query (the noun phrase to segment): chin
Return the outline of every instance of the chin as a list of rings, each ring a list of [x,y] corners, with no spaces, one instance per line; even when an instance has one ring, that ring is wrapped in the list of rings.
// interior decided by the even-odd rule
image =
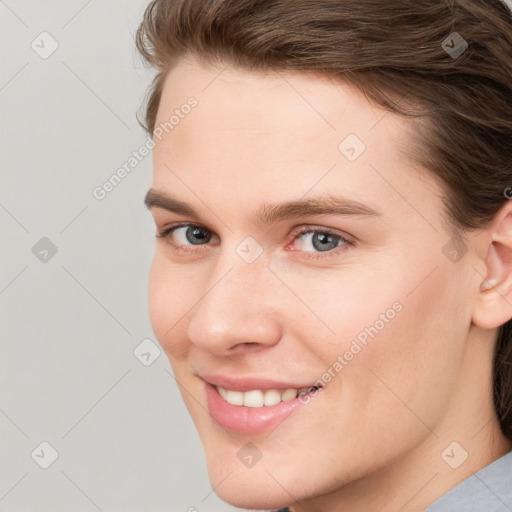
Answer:
[[[210,476],[212,488],[218,485],[215,491],[219,498],[231,505],[239,508],[255,510],[277,510],[289,506],[293,500],[291,499],[289,494],[281,487],[267,474],[255,478],[251,476],[250,471],[245,475],[235,475],[234,472],[229,476],[219,485],[220,479]],[[285,486],[289,483],[285,482]]]
[[[313,498],[327,491],[325,477],[322,471],[312,471],[316,463],[306,456],[298,456],[296,450],[298,446],[291,450],[277,453],[267,446],[262,448],[263,454],[260,460],[252,467],[246,467],[237,456],[240,449],[248,443],[263,445],[262,441],[245,437],[233,437],[223,445],[219,442],[207,446],[205,451],[208,473],[211,485],[218,497],[227,503],[238,508],[262,511],[267,510],[277,510],[287,507],[296,502]]]
[[[262,454],[261,458],[251,466],[247,466],[239,459],[243,458],[240,452],[249,443],[260,444],[257,439],[252,439],[247,436],[238,437],[234,435],[229,441],[209,438],[206,442],[205,450],[208,474],[212,488],[220,499],[233,506],[246,509],[267,510],[277,510],[290,505],[293,500],[290,495],[285,489],[289,491],[294,498],[300,498],[295,493],[296,477],[286,465],[285,461],[290,459],[291,455],[273,456]]]

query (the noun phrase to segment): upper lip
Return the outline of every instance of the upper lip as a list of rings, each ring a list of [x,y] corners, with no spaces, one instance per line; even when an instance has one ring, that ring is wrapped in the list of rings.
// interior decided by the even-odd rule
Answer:
[[[316,385],[315,382],[309,382],[307,383],[295,381],[287,381],[287,382],[259,377],[249,377],[245,376],[241,377],[230,377],[222,375],[203,374],[199,376],[206,382],[229,390],[240,391],[280,389],[291,389],[289,388],[299,389],[311,387]]]

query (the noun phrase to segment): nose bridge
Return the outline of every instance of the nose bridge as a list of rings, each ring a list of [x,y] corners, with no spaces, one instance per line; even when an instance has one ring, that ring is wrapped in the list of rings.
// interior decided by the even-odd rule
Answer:
[[[280,329],[276,297],[272,289],[272,273],[266,267],[267,263],[262,256],[249,263],[233,249],[230,255],[225,254],[220,256],[204,290],[204,294],[192,312],[188,328],[191,341],[210,350],[222,351],[242,343],[272,344],[277,342],[280,336]]]

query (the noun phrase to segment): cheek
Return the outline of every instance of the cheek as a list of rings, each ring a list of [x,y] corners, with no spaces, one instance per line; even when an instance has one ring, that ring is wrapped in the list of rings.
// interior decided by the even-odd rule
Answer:
[[[182,340],[187,338],[180,333],[185,317],[194,304],[189,281],[183,275],[183,270],[172,264],[157,249],[149,272],[148,301],[150,322],[155,335],[168,357],[179,357],[185,353],[187,348]]]
[[[403,283],[391,274],[384,264],[380,267],[362,272],[357,264],[349,263],[341,268],[314,270],[308,268],[298,273],[295,268],[278,270],[299,300],[295,300],[291,295],[282,310],[291,338],[297,342],[297,348],[304,348],[316,355],[323,365],[310,370],[322,370],[322,366],[327,370],[337,362],[336,367],[330,372],[339,373],[342,366],[356,366],[367,359],[373,352],[371,347],[387,336],[392,325],[400,321],[400,317],[403,313]],[[344,359],[340,364],[338,357]]]
[[[358,275],[348,270],[332,281],[309,281],[307,304],[335,334],[331,333],[318,322],[320,327],[314,335],[305,337],[302,323],[302,336],[298,330],[294,335],[305,343],[325,364],[324,373],[317,376],[331,387],[342,403],[349,403],[359,412],[357,417],[365,416],[369,425],[376,425],[398,417],[409,416],[401,423],[410,427],[410,422],[418,421],[404,404],[408,405],[430,425],[438,421],[454,387],[464,358],[464,344],[471,321],[470,303],[465,294],[461,292],[467,280],[462,273],[457,274],[450,262],[438,261],[433,263],[418,261],[414,267],[409,260],[400,265],[395,264],[366,276]],[[306,282],[297,281],[295,289],[304,291]],[[409,269],[408,273],[398,272],[399,269]],[[424,278],[437,265],[436,271]]]
[[[411,294],[412,287],[402,286],[402,290],[396,290],[396,296],[404,309],[373,338],[369,339],[367,345],[357,357],[357,364],[352,368],[347,367],[344,392],[356,397],[367,418],[381,416],[378,423],[393,422],[402,417],[401,425],[413,429],[425,430],[418,418],[432,428],[442,417],[462,367],[464,355],[464,344],[472,316],[459,288],[453,286],[453,269],[441,266]]]

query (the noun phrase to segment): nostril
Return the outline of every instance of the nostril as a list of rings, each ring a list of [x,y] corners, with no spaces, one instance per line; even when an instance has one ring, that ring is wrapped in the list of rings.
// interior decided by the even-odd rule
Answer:
[[[243,342],[235,344],[232,348],[231,346],[231,350],[236,351],[255,351],[265,347],[267,345],[256,342]]]

